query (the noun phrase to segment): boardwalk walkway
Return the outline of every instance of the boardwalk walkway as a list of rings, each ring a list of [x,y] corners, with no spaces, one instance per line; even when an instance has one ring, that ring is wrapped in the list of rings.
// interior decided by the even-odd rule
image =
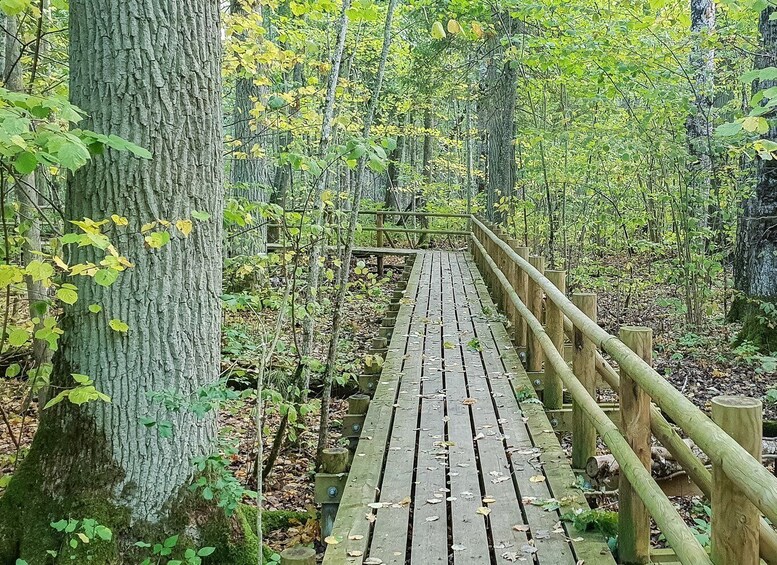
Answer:
[[[417,565],[453,563],[490,564],[521,562],[553,565],[614,563],[600,537],[581,534],[559,519],[561,514],[587,507],[541,405],[533,398],[533,389],[474,264],[463,252],[423,251],[418,255],[397,320],[381,378],[367,416],[332,534],[338,543],[329,545],[324,563],[410,564]]]

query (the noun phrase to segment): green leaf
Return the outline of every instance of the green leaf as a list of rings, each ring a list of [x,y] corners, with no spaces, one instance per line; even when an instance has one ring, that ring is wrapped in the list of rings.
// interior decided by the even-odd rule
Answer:
[[[11,331],[8,336],[8,341],[9,345],[15,347],[19,347],[23,345],[28,341],[30,337],[30,333],[26,330],[21,328],[16,328]]]
[[[78,293],[74,290],[67,288],[60,288],[56,293],[57,298],[63,302],[70,305],[74,304],[78,299]]]
[[[724,137],[733,136],[739,133],[742,129],[742,122],[731,122],[725,123],[717,127],[715,131],[716,135]]]
[[[110,269],[100,269],[94,274],[94,279],[96,283],[102,286],[107,287],[114,283],[118,277],[118,272],[114,270]]]
[[[92,313],[96,314],[102,311],[102,307],[100,305],[96,304],[91,304],[88,306],[88,310]]]
[[[29,263],[24,272],[31,277],[34,282],[41,281],[50,277],[54,274],[54,269],[52,265],[38,260],[34,260]]]
[[[191,216],[195,219],[201,221],[206,221],[210,219],[210,214],[206,212],[202,211],[192,211]]]
[[[158,231],[160,232],[155,232],[148,235],[144,238],[149,248],[154,249],[159,249],[165,245],[170,241],[171,237],[169,232],[165,231]]]
[[[14,163],[14,167],[21,175],[26,175],[34,171],[37,166],[38,161],[34,154],[28,151],[24,151],[16,156]]]
[[[111,319],[109,323],[110,328],[118,332],[127,333],[129,326],[124,322],[118,319]]]
[[[210,555],[214,553],[216,548],[214,547],[202,547],[197,553],[197,555],[201,557],[205,557]]]
[[[68,168],[72,173],[87,163],[90,158],[89,152],[83,144],[79,144],[74,142],[67,141],[61,145],[56,155],[63,167]]]
[[[86,375],[76,373],[72,373],[74,374],[71,374],[72,378],[78,383],[83,385],[87,385],[92,384],[92,382],[91,378]]]
[[[164,547],[167,548],[171,548],[175,547],[178,541],[179,537],[177,534],[167,538],[163,543]]]
[[[21,367],[17,362],[8,366],[5,373],[6,377],[11,378],[15,377],[19,375],[21,371]]]
[[[20,14],[26,10],[31,4],[31,0],[0,0],[0,9],[8,15],[13,16]]]

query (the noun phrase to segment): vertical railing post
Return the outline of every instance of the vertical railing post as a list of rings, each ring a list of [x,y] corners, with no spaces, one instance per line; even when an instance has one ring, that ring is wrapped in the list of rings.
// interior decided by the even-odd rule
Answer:
[[[584,469],[588,459],[595,455],[596,441],[596,432],[593,425],[578,404],[573,402],[572,451],[572,466],[576,469]],[[595,344],[584,335],[578,327],[574,327],[573,338],[573,371],[576,377],[592,396],[596,399]],[[588,293],[574,293],[573,298],[573,304],[595,322],[597,318],[597,303],[596,294]]]
[[[384,245],[384,234],[383,230],[384,222],[384,213],[379,210],[376,215],[376,246],[381,249]],[[382,277],[384,273],[384,258],[382,255],[378,255],[377,260],[377,268],[378,276]]]
[[[619,531],[618,544],[621,563],[629,565],[642,565],[650,562],[650,517],[644,504],[624,473],[620,473],[619,484]],[[621,369],[619,396],[622,434],[647,470],[651,469],[650,398],[629,375],[627,371]],[[645,327],[622,326],[620,330],[620,340],[648,364],[652,364],[652,329]]]
[[[522,303],[528,307],[528,276],[526,270],[519,266],[516,292]],[[525,320],[521,318],[518,325],[517,332],[517,343],[519,350],[519,354],[523,353],[525,359],[528,344],[527,325]],[[528,261],[529,257],[529,248],[524,246],[515,248],[516,253],[523,259]]]
[[[505,309],[506,315],[510,323],[510,334],[513,342],[517,344],[517,333],[520,315],[507,294],[505,302]],[[517,291],[518,266],[514,260],[505,253],[505,275],[512,289]],[[505,241],[511,249],[515,249],[519,243],[515,238],[510,238]]]
[[[564,313],[553,301],[548,299],[545,304],[546,312],[546,332],[553,342],[556,349],[563,357],[564,347]],[[543,393],[543,401],[546,409],[553,410],[561,409],[563,405],[563,385],[552,364],[548,363],[545,368],[545,377]],[[545,275],[563,294],[566,289],[566,270],[546,270]]]
[[[542,370],[544,356],[539,342],[533,332],[529,331],[527,336],[528,340],[528,361],[527,370],[531,372],[538,372]],[[528,278],[528,306],[532,314],[538,321],[542,321],[542,307],[543,291],[540,285],[536,283],[533,279]],[[544,273],[545,263],[544,257],[540,256],[531,256],[529,259],[530,264],[541,273]]]
[[[760,511],[729,478],[720,464],[713,463],[711,501],[712,515],[711,556],[715,565],[757,565],[760,561],[759,554],[760,532]],[[762,449],[762,401],[753,398],[730,396],[719,396],[712,399],[712,417],[715,422],[747,451],[760,461]]]

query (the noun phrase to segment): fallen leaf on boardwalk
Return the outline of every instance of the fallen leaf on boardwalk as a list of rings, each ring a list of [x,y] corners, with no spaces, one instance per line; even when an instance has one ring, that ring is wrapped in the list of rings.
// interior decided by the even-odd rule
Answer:
[[[425,519],[428,522],[433,522],[439,520],[439,516],[430,516]]]
[[[408,506],[412,501],[413,500],[409,497],[404,497],[398,504],[403,507],[406,506]]]
[[[451,549],[454,551],[464,551],[466,548],[467,547],[461,544],[455,544],[451,546]]]
[[[358,550],[350,550],[352,551],[348,551],[347,555],[350,557],[359,557],[363,555],[363,552]]]
[[[491,482],[494,484],[498,484],[502,482],[507,481],[511,478],[507,476],[500,476],[500,477],[493,478]]]
[[[476,441],[484,438],[485,437],[483,433],[479,433],[472,439]]]
[[[527,554],[531,555],[538,552],[537,548],[532,545],[526,544],[525,544],[521,546],[521,551]]]
[[[477,399],[471,398],[467,398],[462,401],[462,404],[467,406],[476,404],[477,403]]]
[[[380,565],[384,563],[381,559],[374,557],[370,557],[366,559],[363,562],[364,565]]]
[[[484,504],[488,504],[495,503],[496,501],[496,499],[491,497],[485,497],[481,500]]]
[[[537,483],[546,481],[546,477],[541,475],[538,475],[530,477],[530,482]]]
[[[370,523],[374,523],[376,521],[376,517],[374,513],[369,513],[365,515],[365,517]]]
[[[375,509],[379,509],[384,507],[383,503],[378,502],[368,503],[368,507]]]
[[[514,525],[513,528],[513,530],[521,532],[526,532],[530,529],[528,525]]]
[[[490,515],[491,509],[487,507],[479,507],[476,512],[481,515],[486,516]]]
[[[330,535],[324,539],[324,542],[329,545],[335,545],[339,543],[339,542],[335,537]]]
[[[347,538],[350,540],[360,540],[364,538],[364,536],[362,535],[351,535]]]
[[[440,499],[427,499],[426,503],[427,502],[429,504],[435,504],[440,503],[443,501]]]
[[[507,561],[511,562],[522,561],[526,561],[526,559],[522,557],[519,557],[518,553],[514,552],[506,552],[501,555],[501,557]]]
[[[550,538],[550,532],[547,530],[537,530],[534,535],[534,539],[546,539]]]

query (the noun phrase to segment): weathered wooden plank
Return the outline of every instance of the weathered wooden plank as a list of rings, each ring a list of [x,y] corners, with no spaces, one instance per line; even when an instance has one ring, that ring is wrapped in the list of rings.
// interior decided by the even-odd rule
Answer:
[[[441,330],[442,296],[440,289],[441,275],[440,252],[432,252],[431,288],[422,373],[420,414],[414,496],[412,506],[413,528],[412,532],[410,564],[421,565],[436,563],[447,563],[448,545],[447,484],[447,447],[445,443],[445,395],[442,368],[442,349]]]
[[[449,442],[449,462],[450,508],[454,564],[489,563],[491,559],[487,531],[488,518],[481,509],[487,506],[483,501],[480,477],[481,469],[477,458],[467,380],[462,357],[462,348],[467,346],[461,342],[456,312],[460,306],[456,301],[455,292],[450,293],[460,276],[455,259],[451,262],[451,254],[445,254],[442,258],[442,288],[448,290],[446,298],[443,302],[443,323],[442,330],[445,383],[447,402],[447,438]]]
[[[340,565],[344,563],[349,552],[366,554],[371,522],[364,517],[373,511],[368,505],[376,501],[387,447],[390,426],[400,380],[403,355],[406,341],[415,304],[403,304],[398,312],[395,332],[392,337],[386,362],[366,417],[364,426],[340,504],[332,535],[339,543],[328,547],[323,563],[327,565]],[[412,296],[417,292],[421,270],[422,261],[415,261],[408,285],[406,295]]]
[[[544,412],[543,406],[532,397],[519,403],[535,446],[541,450],[541,460],[549,488],[554,498],[565,503],[563,512],[589,509],[588,505],[581,491],[573,486],[576,482],[576,478]],[[531,391],[531,384],[526,375],[514,349],[509,343],[508,337],[501,324],[493,322],[489,324],[499,356],[507,372],[511,375],[512,389]],[[570,531],[570,527],[564,524],[573,546],[576,558],[587,563],[613,564],[614,560],[600,535]],[[471,261],[467,261],[483,305],[493,307],[482,279]]]
[[[452,260],[454,272],[452,288],[456,306],[459,339],[463,346],[463,358],[465,363],[468,386],[469,401],[478,453],[478,468],[484,487],[481,500],[482,506],[489,508],[488,521],[492,542],[492,554],[498,563],[506,563],[527,544],[528,540],[521,508],[521,502],[511,476],[513,472],[506,450],[506,442],[488,385],[487,370],[479,353],[467,344],[474,334],[468,298],[465,291],[459,255]]]
[[[428,317],[428,310],[432,263],[430,254],[423,254],[422,259],[421,277],[415,301],[415,308],[406,338],[408,342],[403,362],[402,379],[396,404],[389,448],[385,468],[390,471],[383,476],[379,501],[386,506],[377,510],[373,536],[368,556],[380,559],[387,564],[404,564],[406,559],[409,524],[418,424],[419,397],[422,372],[422,357],[427,324],[422,321]]]
[[[575,563],[574,554],[563,528],[558,527],[560,516],[557,511],[547,511],[539,504],[554,498],[543,470],[542,454],[522,417],[526,416],[519,406],[507,375],[515,376],[520,372],[525,375],[520,363],[516,369],[508,371],[500,358],[500,353],[491,330],[491,323],[484,315],[482,307],[493,308],[490,298],[480,294],[474,275],[465,257],[461,257],[463,279],[470,307],[472,323],[481,349],[481,354],[488,376],[488,393],[493,399],[503,433],[509,437],[510,458],[512,473],[530,530],[531,543],[537,550],[536,556],[540,563]],[[514,351],[505,331],[503,335],[506,340],[502,345]],[[495,321],[494,325],[505,329],[501,324]],[[500,476],[489,479],[499,480]]]

